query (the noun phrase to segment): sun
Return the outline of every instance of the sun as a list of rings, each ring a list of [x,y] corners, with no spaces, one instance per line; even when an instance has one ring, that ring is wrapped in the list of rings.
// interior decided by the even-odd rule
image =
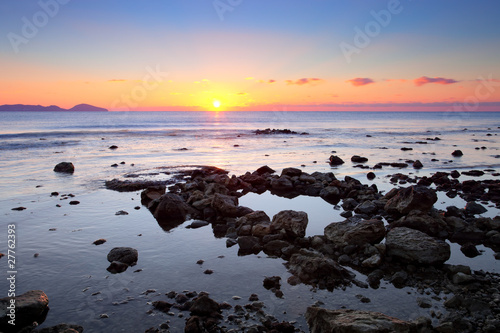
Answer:
[[[214,100],[213,103],[214,108],[219,108],[221,106],[221,102],[218,100]]]

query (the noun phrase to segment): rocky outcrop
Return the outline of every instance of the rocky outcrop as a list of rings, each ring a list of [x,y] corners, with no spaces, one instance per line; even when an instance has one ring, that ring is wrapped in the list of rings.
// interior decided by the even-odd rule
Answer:
[[[305,316],[311,333],[339,332],[340,333],[365,333],[408,332],[416,332],[416,325],[412,323],[408,322],[376,312],[344,309],[330,310],[317,307],[309,307],[306,312]]]
[[[450,257],[450,247],[446,242],[434,238],[420,231],[403,227],[397,227],[388,232],[386,239],[387,255],[394,257],[404,262],[425,265],[441,264],[447,261]]]
[[[364,220],[357,217],[353,217],[341,222],[334,222],[325,227],[324,232],[326,238],[336,246],[341,247],[348,245],[357,245],[366,243],[373,244],[379,243],[385,236],[385,230],[384,223],[380,220],[375,219],[369,220]]]
[[[283,230],[287,236],[291,238],[304,237],[308,223],[308,218],[307,213],[300,211],[286,210],[280,212],[273,217],[271,224],[271,229],[275,232],[279,232]]]
[[[12,298],[8,297],[0,299],[0,331],[5,332],[11,332],[13,327],[15,327],[15,331],[19,331],[25,327],[31,327],[34,322],[41,323],[44,321],[49,309],[48,305],[49,301],[48,297],[42,290],[33,290]],[[13,322],[15,326],[12,325]]]
[[[75,169],[74,165],[70,162],[60,162],[55,166],[53,170],[54,172],[65,173],[73,174],[75,170]]]
[[[412,186],[398,190],[393,197],[388,200],[384,208],[387,212],[405,215],[406,214],[413,210],[419,210],[423,212],[429,211],[437,200],[437,196],[434,190],[423,186]]]

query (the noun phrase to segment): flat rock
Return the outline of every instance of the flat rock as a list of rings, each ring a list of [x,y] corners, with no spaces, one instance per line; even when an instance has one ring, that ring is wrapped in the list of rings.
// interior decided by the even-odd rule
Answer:
[[[375,244],[380,242],[385,236],[385,227],[383,221],[376,219],[368,220],[364,220],[356,217],[352,217],[342,222],[334,222],[325,227],[324,232],[326,238],[337,246],[358,245],[366,243]]]
[[[434,238],[420,231],[404,227],[399,227],[388,231],[386,239],[387,255],[395,257],[405,262],[411,263],[415,263],[424,265],[429,264],[442,264],[450,258],[450,246],[445,242]]]
[[[308,307],[305,316],[311,333],[339,332],[340,333],[375,333],[398,332],[409,333],[415,330],[414,324],[377,312],[354,310],[345,309],[333,310],[329,310],[317,307]]]

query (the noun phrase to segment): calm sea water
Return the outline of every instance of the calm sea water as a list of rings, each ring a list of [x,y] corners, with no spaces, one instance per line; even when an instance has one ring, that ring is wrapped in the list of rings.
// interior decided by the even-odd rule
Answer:
[[[369,171],[357,168],[349,161],[352,155],[366,156],[370,167],[379,162],[396,162],[419,159],[424,165],[422,170],[385,168],[374,172],[378,175],[374,181],[380,189],[392,188],[385,175],[400,172],[427,175],[439,170],[500,169],[499,149],[500,113],[414,113],[368,112],[131,112],[83,113],[1,112],[0,117],[0,236],[0,252],[6,253],[7,225],[14,223],[17,229],[17,293],[40,288],[49,295],[51,309],[44,326],[67,322],[83,325],[88,331],[117,332],[141,331],[169,320],[174,331],[183,330],[184,318],[157,313],[149,314],[151,300],[166,300],[164,292],[185,290],[208,291],[215,300],[244,305],[251,293],[257,293],[269,312],[283,320],[295,320],[307,331],[302,315],[307,307],[319,300],[331,308],[346,307],[378,311],[404,319],[413,319],[421,315],[429,316],[428,310],[419,308],[415,301],[415,291],[407,288],[399,290],[386,283],[383,290],[367,290],[354,287],[344,290],[312,292],[307,285],[291,286],[285,283],[289,275],[281,260],[259,256],[238,257],[236,247],[226,248],[224,239],[216,239],[208,227],[192,230],[181,226],[168,233],[164,232],[146,209],[134,210],[140,203],[139,193],[118,193],[104,189],[104,181],[133,173],[151,173],[163,167],[186,165],[214,165],[239,175],[267,164],[278,172],[285,167],[298,167],[309,173],[332,171],[339,179],[349,174],[368,184],[365,174]],[[250,194],[241,198],[240,203],[256,210],[264,210],[271,216],[284,209],[305,210],[309,216],[308,235],[322,234],[323,228],[330,223],[343,220],[332,206],[317,198],[284,199],[267,194],[260,195]],[[108,250],[116,246],[131,246],[139,250],[138,266],[113,276],[106,271]],[[480,247],[485,253],[473,260],[466,258],[454,244],[450,263],[470,265],[474,269],[500,271],[490,249]],[[261,286],[264,276],[281,275],[284,298],[279,299]],[[74,175],[59,175],[51,170],[60,161],[72,161],[76,169]],[[267,128],[288,129],[305,134],[256,135],[253,131]],[[465,204],[460,198],[450,199],[440,193],[437,208]],[[81,204],[73,206],[60,197],[50,197],[52,191],[73,195]],[[334,169],[326,162],[333,151],[347,162]],[[3,277],[0,281],[0,296],[6,297],[7,283]],[[368,297],[373,301],[367,304],[359,302],[358,293]],[[450,153],[460,148],[465,155],[455,159]],[[94,246],[91,242],[100,238],[108,239],[104,245]],[[490,207],[486,216],[495,216],[499,211]],[[118,210],[126,210],[130,215],[114,216]],[[27,207],[23,212],[11,211],[17,206]],[[215,270],[213,275],[202,274],[205,269]],[[5,257],[0,260],[4,272],[7,264]],[[98,318],[103,313],[109,314],[108,320]],[[206,260],[202,266],[195,264],[198,259]],[[149,289],[157,291],[148,295],[142,293]],[[412,151],[401,151],[401,147],[411,147]],[[240,301],[231,299],[235,295],[243,297]],[[491,170],[483,178],[493,178]],[[107,149],[112,145],[119,146],[116,150]],[[442,139],[437,141],[425,140],[436,137]],[[442,308],[436,302],[434,310]],[[358,273],[359,280],[366,279]]]

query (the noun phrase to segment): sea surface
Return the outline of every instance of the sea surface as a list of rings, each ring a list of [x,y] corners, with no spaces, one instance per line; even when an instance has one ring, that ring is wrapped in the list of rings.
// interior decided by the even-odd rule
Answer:
[[[270,312],[281,320],[294,320],[306,332],[307,328],[302,315],[307,307],[321,300],[329,308],[343,307],[379,311],[406,320],[429,314],[428,309],[419,308],[415,301],[417,290],[397,289],[388,284],[377,290],[354,287],[330,292],[303,285],[291,286],[285,283],[289,275],[281,260],[263,255],[238,256],[236,247],[226,248],[225,239],[215,238],[209,226],[195,230],[185,228],[185,224],[169,232],[164,232],[146,208],[140,206],[140,192],[120,193],[105,189],[104,182],[113,178],[126,179],[127,175],[140,174],[155,179],[168,179],[168,168],[201,165],[216,166],[238,176],[266,164],[279,173],[284,167],[297,167],[306,172],[333,172],[339,180],[348,175],[386,191],[394,187],[387,176],[398,172],[422,176],[439,171],[489,170],[481,179],[491,179],[500,169],[500,113],[376,112],[0,112],[0,238],[0,253],[7,253],[8,224],[16,224],[17,294],[34,289],[44,290],[50,298],[50,310],[44,327],[62,322],[76,323],[93,332],[139,332],[167,321],[174,332],[183,327],[184,319],[179,310],[172,316],[157,312],[150,313],[152,300],[166,300],[165,292],[186,290],[207,291],[217,301],[245,305],[251,293],[257,293]],[[309,216],[308,236],[320,234],[328,223],[342,221],[339,210],[319,198],[300,197],[290,200],[265,193],[261,195],[249,194],[239,199],[241,204],[256,210],[265,210],[270,217],[284,209],[304,210]],[[130,246],[139,250],[138,265],[121,274],[108,274],[106,255],[114,246]],[[489,248],[479,247],[483,254],[472,260],[462,255],[457,244],[452,244],[453,254],[448,263],[469,265],[474,269],[500,272],[499,265]],[[371,182],[366,177],[367,169],[358,168],[349,159],[354,155],[366,156],[370,167],[380,162],[403,162],[407,160],[420,160],[425,167],[420,170],[387,167],[374,171],[377,177]],[[280,300],[262,286],[264,276],[281,276],[284,298]],[[63,161],[71,162],[76,166],[74,175],[64,175],[53,172],[54,165]],[[451,199],[440,193],[436,207],[442,209],[452,204],[462,208],[466,204],[459,198]],[[256,135],[255,129],[290,129],[298,134]],[[330,155],[339,155],[346,163],[332,168],[327,162]],[[0,281],[0,297],[6,297],[7,283],[3,277]],[[500,213],[490,204],[484,216],[494,217]],[[91,242],[100,238],[108,239],[105,244],[96,247]],[[2,274],[7,272],[7,259],[0,258]],[[358,294],[371,298],[371,303],[360,303]],[[450,154],[458,148],[464,155],[458,159]],[[115,216],[118,210],[126,210],[129,215]],[[433,311],[445,311],[436,302]],[[26,207],[25,211],[11,211],[18,206]],[[213,269],[214,275],[202,274],[207,269]],[[69,205],[70,200],[79,200],[79,205]],[[232,296],[240,296],[242,300],[233,300]],[[73,194],[67,200],[62,194]],[[356,273],[361,281],[365,279],[360,273]],[[195,264],[202,258],[203,265]],[[110,318],[99,318],[106,313]]]

